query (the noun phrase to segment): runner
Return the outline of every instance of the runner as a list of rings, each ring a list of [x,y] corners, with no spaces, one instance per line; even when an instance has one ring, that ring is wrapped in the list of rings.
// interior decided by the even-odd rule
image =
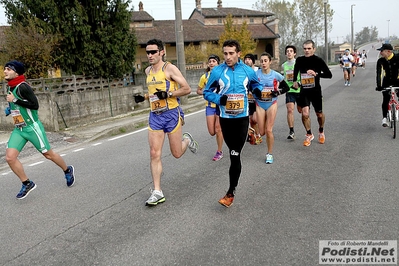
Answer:
[[[8,141],[6,151],[6,160],[11,169],[18,177],[22,183],[22,187],[20,191],[17,195],[17,199],[24,199],[30,192],[36,188],[36,184],[27,177],[22,164],[17,158],[27,142],[31,142],[36,149],[47,159],[51,160],[63,170],[65,177],[67,186],[70,187],[74,185],[75,181],[74,167],[71,165],[67,166],[62,157],[51,149],[45,130],[38,116],[39,105],[38,100],[31,87],[26,81],[24,74],[25,70],[23,63],[14,60],[5,64],[4,71],[5,78],[8,82],[8,92],[6,99],[9,104],[6,115],[11,115],[13,119],[15,127]]]
[[[241,54],[241,47],[237,40],[226,40],[223,44],[224,63],[214,68],[210,75],[204,91],[204,98],[218,105],[220,109],[220,123],[225,143],[229,149],[230,158],[229,179],[229,188],[224,197],[219,200],[220,204],[229,208],[232,204],[235,196],[235,190],[238,184],[242,169],[241,158],[241,152],[247,138],[249,122],[248,97],[248,91],[252,91],[256,95],[261,95],[262,86],[259,82],[253,69],[246,65],[239,59]],[[221,88],[217,94],[213,88],[218,86]]]
[[[285,53],[288,60],[282,64],[283,73],[285,80],[288,85],[290,89],[287,93],[286,96],[287,121],[289,128],[289,134],[287,139],[291,140],[295,139],[294,124],[294,108],[296,103],[299,96],[300,89],[296,89],[292,87],[294,79],[293,75],[295,63],[296,59],[295,60],[296,54],[296,47],[291,45],[287,45],[285,49]],[[297,105],[298,112],[301,113],[300,107]]]
[[[303,47],[305,55],[297,58],[294,70],[294,79],[297,78],[292,87],[297,88],[301,87],[300,95],[298,100],[298,104],[302,109],[302,121],[306,131],[306,137],[303,143],[304,146],[310,146],[314,136],[311,131],[310,108],[310,102],[313,105],[319,126],[319,130],[318,139],[320,144],[324,144],[325,142],[324,124],[325,120],[325,116],[322,107],[323,98],[320,83],[320,78],[332,78],[332,74],[328,67],[322,58],[314,55],[316,49],[313,40],[308,40],[303,43]],[[300,75],[300,81],[298,80],[298,75]]]
[[[353,63],[354,65],[355,60],[351,54],[350,55],[349,49],[346,49],[344,55],[343,54],[340,61],[340,65],[343,70],[343,74],[345,83],[345,86],[350,86],[350,82],[351,76],[350,77],[352,66]]]
[[[366,66],[367,54],[365,50],[363,50],[361,56],[360,56],[362,60],[362,67],[364,70]]]
[[[247,141],[252,145],[256,145],[262,143],[262,138],[259,132],[257,121],[256,110],[256,106],[255,101],[251,92],[249,92],[248,97],[249,108],[249,112],[250,126],[248,132],[248,137]],[[255,71],[259,69],[255,64],[255,56],[252,54],[246,54],[244,57],[244,63],[249,66]]]
[[[274,160],[273,153],[274,140],[273,129],[275,119],[277,111],[277,96],[281,93],[288,92],[289,88],[282,75],[275,71],[270,69],[272,61],[271,54],[265,52],[260,55],[261,67],[256,73],[258,78],[263,87],[261,94],[261,98],[255,95],[256,104],[256,110],[258,121],[259,129],[262,136],[266,134],[267,153],[266,156],[266,164],[272,164]]]
[[[151,110],[149,116],[148,137],[150,149],[150,165],[154,188],[151,192],[151,195],[146,202],[146,206],[153,206],[166,201],[161,186],[162,162],[161,160],[163,144],[165,139],[165,135],[168,135],[170,149],[172,154],[176,158],[180,158],[185,152],[188,147],[192,153],[197,153],[198,149],[198,144],[188,132],[182,134],[182,127],[184,123],[184,114],[180,106],[180,102],[179,97],[187,95],[191,92],[191,88],[180,71],[175,65],[163,60],[165,53],[164,46],[161,40],[153,39],[147,42],[146,49],[147,57],[150,65],[145,70],[147,77],[146,82],[148,89],[148,94],[143,96],[139,95],[134,96],[136,104],[149,98]]]
[[[219,117],[220,112],[219,107],[215,104],[211,102],[206,102],[206,118],[208,131],[211,136],[216,135],[217,149],[216,153],[212,160],[214,161],[218,161],[223,158],[223,153],[222,149],[223,143],[223,135],[221,131]],[[203,90],[206,84],[212,69],[220,63],[220,59],[219,56],[213,54],[208,57],[208,65],[206,73],[201,76],[198,86],[197,90],[197,94],[203,95]],[[215,88],[217,93],[218,88]]]

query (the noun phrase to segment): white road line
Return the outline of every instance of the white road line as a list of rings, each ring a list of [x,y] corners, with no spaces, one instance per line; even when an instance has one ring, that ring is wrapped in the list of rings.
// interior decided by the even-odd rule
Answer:
[[[97,146],[102,144],[102,142],[97,142],[99,143],[92,144],[92,146]]]
[[[78,152],[84,150],[86,148],[82,148],[78,149],[72,151],[74,152]]]
[[[41,161],[34,163],[27,166],[34,166],[42,163],[45,161]]]

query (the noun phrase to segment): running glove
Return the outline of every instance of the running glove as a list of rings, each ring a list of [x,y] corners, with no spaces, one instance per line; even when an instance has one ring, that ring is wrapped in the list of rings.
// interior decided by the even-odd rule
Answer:
[[[227,103],[228,96],[226,95],[222,95],[220,98],[220,104],[221,106],[225,106]]]
[[[255,95],[259,100],[262,96],[262,94],[261,90],[257,89],[253,89],[252,94]]]
[[[134,95],[135,102],[138,103],[142,102],[146,99],[144,97],[138,94],[136,95]]]
[[[153,94],[155,95],[159,98],[158,99],[162,100],[160,99],[164,99],[168,98],[167,92],[165,91],[163,91],[157,88],[156,90],[158,91]]]

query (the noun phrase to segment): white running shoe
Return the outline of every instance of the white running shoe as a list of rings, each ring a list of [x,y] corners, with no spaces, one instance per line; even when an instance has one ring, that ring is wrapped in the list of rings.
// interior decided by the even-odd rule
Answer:
[[[387,118],[383,118],[382,121],[382,126],[384,127],[388,127],[388,125]]]

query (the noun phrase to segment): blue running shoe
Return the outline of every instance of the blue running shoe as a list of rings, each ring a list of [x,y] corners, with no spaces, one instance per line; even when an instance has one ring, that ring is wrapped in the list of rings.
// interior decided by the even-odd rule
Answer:
[[[66,183],[68,187],[69,187],[73,186],[75,182],[74,168],[71,164],[69,167],[68,165],[69,172],[65,174]]]
[[[266,164],[272,164],[273,162],[273,155],[271,154],[266,154]]]
[[[17,195],[16,198],[19,199],[24,199],[30,192],[31,191],[35,189],[36,187],[35,183],[31,181],[29,181],[31,182],[27,185],[22,184],[22,187],[20,191]]]

